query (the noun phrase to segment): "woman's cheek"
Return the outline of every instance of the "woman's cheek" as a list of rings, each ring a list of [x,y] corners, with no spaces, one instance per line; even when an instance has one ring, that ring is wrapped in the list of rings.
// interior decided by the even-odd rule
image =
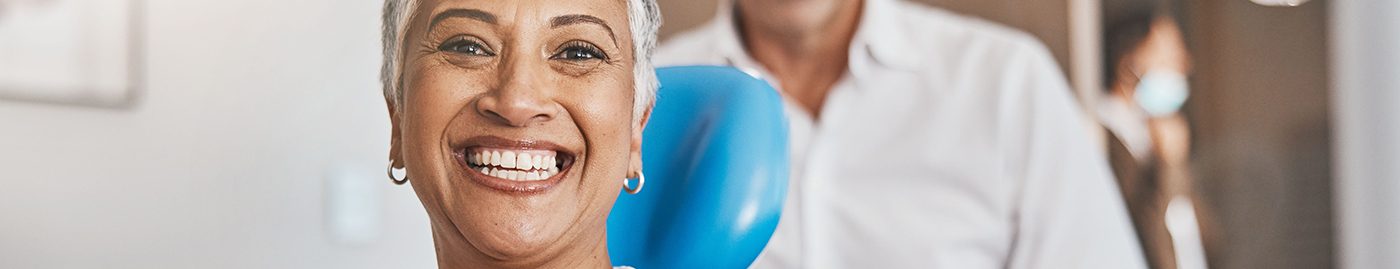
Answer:
[[[606,122],[630,124],[631,113],[633,105],[634,92],[632,88],[632,79],[630,71],[626,72],[619,68],[607,68],[607,75],[592,76],[590,80],[584,81],[576,81],[574,85],[580,85],[578,89],[568,89],[569,92],[586,93],[588,100],[584,103],[588,106],[587,110],[592,114],[604,116],[599,120]],[[628,120],[619,121],[614,117],[624,117]]]
[[[411,70],[405,74],[403,98],[404,125],[403,132],[405,149],[412,166],[423,174],[418,176],[423,185],[435,184],[434,179],[440,175],[447,155],[444,151],[444,131],[470,101],[473,95],[480,94],[479,85],[486,85],[480,79],[482,75],[458,70],[449,65],[431,64],[432,60],[423,60],[410,66]]]
[[[621,84],[609,76],[592,76],[584,78],[571,78],[556,80],[558,92],[556,96],[568,115],[573,120],[586,143],[589,165],[597,168],[588,170],[603,169],[612,173],[612,167],[597,167],[601,166],[618,166],[617,156],[625,156],[628,144],[627,134],[630,130],[631,98],[630,84]]]

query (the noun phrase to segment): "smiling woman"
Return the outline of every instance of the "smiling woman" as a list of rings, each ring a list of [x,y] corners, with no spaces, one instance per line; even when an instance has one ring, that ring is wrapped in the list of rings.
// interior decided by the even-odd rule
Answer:
[[[406,176],[389,175],[398,184],[410,180],[430,218],[440,268],[611,268],[606,243],[606,221],[612,205],[629,178],[642,178],[640,151],[642,133],[657,85],[650,60],[661,18],[654,0],[504,1],[386,0],[384,16],[384,92],[393,126],[390,171],[403,168]]]

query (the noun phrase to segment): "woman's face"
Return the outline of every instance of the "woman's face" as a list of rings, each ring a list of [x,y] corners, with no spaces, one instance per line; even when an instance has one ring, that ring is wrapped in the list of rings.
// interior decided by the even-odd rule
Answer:
[[[1154,70],[1170,71],[1180,74],[1189,74],[1191,70],[1190,56],[1179,28],[1174,20],[1166,19],[1158,19],[1152,22],[1147,35],[1138,47],[1126,56],[1118,72],[1118,76],[1129,79],[1119,80],[1121,85],[1116,85],[1122,93],[1131,100],[1135,93],[1135,87],[1142,75],[1146,72]]]
[[[640,126],[633,124],[634,81],[631,33],[628,26],[626,1],[618,0],[550,1],[470,1],[426,0],[420,4],[405,39],[402,105],[392,118],[395,124],[393,158],[407,168],[409,179],[431,218],[437,243],[473,248],[495,260],[548,259],[581,241],[591,244],[605,240],[606,219],[625,177],[639,169]]]

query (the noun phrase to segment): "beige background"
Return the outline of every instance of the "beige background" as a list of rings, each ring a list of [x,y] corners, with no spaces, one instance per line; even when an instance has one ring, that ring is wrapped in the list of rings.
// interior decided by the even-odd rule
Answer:
[[[1193,100],[1188,103],[1196,139],[1194,159],[1198,165],[1199,184],[1205,195],[1218,210],[1213,214],[1223,227],[1226,248],[1212,261],[1216,268],[1334,268],[1332,204],[1331,127],[1328,89],[1327,0],[1313,0],[1299,7],[1287,8],[1259,6],[1243,0],[1185,0],[1189,17],[1187,24],[1189,42],[1195,54],[1196,69],[1193,78]]]

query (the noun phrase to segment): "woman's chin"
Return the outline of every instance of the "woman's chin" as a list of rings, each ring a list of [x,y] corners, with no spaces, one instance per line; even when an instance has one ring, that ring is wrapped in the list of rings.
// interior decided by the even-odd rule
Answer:
[[[562,234],[562,229],[550,229],[542,223],[536,224],[526,224],[522,223],[515,225],[505,225],[478,232],[482,240],[473,240],[472,245],[488,256],[496,260],[507,262],[522,262],[550,260],[558,251],[551,250],[550,246],[559,247],[558,241]],[[506,226],[516,226],[506,229],[493,229],[496,228],[506,228]]]
[[[492,190],[475,190],[472,195],[460,196],[468,199],[459,200],[459,210],[449,210],[456,213],[451,218],[461,235],[475,248],[492,259],[509,262],[538,260],[543,256],[557,255],[557,249],[570,228],[578,217],[580,209],[571,201],[579,198],[564,190],[569,188],[558,188],[546,192],[524,196]]]

